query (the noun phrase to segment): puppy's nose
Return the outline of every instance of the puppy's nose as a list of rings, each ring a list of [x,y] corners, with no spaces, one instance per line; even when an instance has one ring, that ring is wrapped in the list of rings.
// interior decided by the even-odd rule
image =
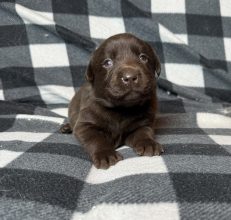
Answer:
[[[122,82],[125,84],[137,84],[138,82],[138,75],[137,73],[127,72],[129,73],[124,73],[122,77]]]

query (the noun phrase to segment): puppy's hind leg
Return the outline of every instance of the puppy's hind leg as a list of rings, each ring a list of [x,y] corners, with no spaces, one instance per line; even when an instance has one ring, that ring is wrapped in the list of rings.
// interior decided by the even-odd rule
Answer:
[[[65,123],[67,124],[63,124],[60,128],[59,131],[62,133],[67,134],[71,134],[72,133],[72,129],[70,125],[70,123]]]

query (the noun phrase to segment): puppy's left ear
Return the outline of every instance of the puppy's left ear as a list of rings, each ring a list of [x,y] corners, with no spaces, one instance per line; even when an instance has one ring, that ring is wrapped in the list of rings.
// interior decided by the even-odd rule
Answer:
[[[88,82],[93,83],[94,79],[94,71],[93,66],[94,52],[91,56],[90,61],[87,67],[86,74],[85,72],[85,77]]]
[[[156,78],[158,78],[161,72],[161,66],[159,58],[156,53],[154,49],[155,48],[152,48],[147,42],[147,44],[149,51],[149,55],[151,59],[153,71],[155,75]]]
[[[91,83],[93,82],[94,78],[93,70],[92,65],[92,61],[90,61],[87,68],[85,76],[86,80]]]
[[[155,77],[158,78],[161,72],[161,66],[159,58],[156,54],[154,50],[153,51],[155,58]]]

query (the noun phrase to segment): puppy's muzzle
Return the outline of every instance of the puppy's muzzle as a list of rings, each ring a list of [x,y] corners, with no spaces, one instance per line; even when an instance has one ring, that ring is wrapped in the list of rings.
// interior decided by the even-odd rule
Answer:
[[[124,85],[133,87],[137,86],[140,80],[140,77],[141,75],[139,70],[134,68],[124,68],[119,72],[121,72],[121,76],[120,78],[121,80]]]
[[[121,79],[123,83],[127,85],[136,84],[138,83],[138,74],[137,74],[133,72],[128,72],[124,73]]]

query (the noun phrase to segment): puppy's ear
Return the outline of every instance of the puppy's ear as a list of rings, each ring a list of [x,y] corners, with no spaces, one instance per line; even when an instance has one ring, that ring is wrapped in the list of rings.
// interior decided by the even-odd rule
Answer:
[[[156,78],[158,78],[161,72],[161,66],[159,58],[156,53],[154,49],[147,43],[147,44],[149,51],[149,55],[151,59],[153,71],[155,75]]]
[[[156,54],[154,50],[153,51],[155,58],[155,77],[158,78],[161,72],[161,64],[159,58]]]
[[[92,83],[94,79],[94,77],[92,65],[92,61],[90,61],[86,71],[85,77],[88,82]]]

